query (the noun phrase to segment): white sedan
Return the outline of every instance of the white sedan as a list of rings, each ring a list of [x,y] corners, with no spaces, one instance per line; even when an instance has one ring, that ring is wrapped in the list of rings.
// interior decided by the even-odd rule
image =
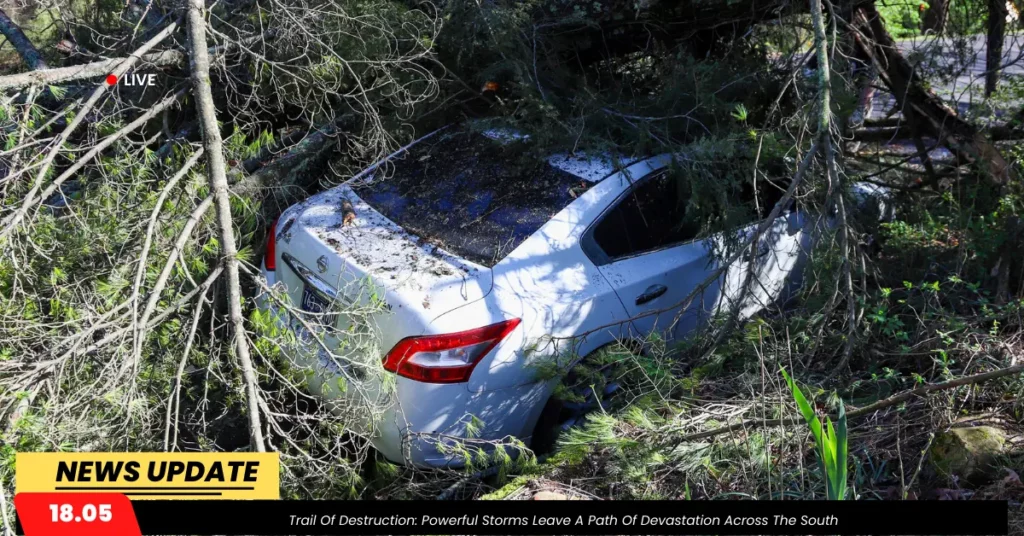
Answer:
[[[446,128],[422,138],[343,184],[287,209],[274,224],[263,269],[268,281],[286,294],[286,300],[261,300],[300,341],[285,352],[306,375],[308,388],[342,411],[363,403],[379,407],[375,418],[350,424],[391,461],[426,467],[459,466],[466,460],[454,444],[484,444],[513,436],[528,445],[557,380],[539,380],[536,364],[553,358],[584,357],[621,339],[638,340],[657,330],[667,339],[679,339],[715,314],[731,310],[748,317],[786,291],[788,277],[799,265],[808,235],[800,212],[786,210],[759,242],[752,268],[745,253],[682,312],[680,303],[718,267],[714,251],[725,243],[722,234],[698,239],[699,225],[687,218],[688,197],[670,171],[671,155],[629,161],[605,156],[533,155],[527,138],[506,130],[479,131],[466,126]],[[764,181],[755,201],[752,189],[737,192],[736,206],[760,207],[739,235],[753,231],[783,193]],[[748,269],[758,278],[752,292],[738,300]],[[359,306],[376,312],[358,320],[345,313]],[[309,328],[324,325],[323,344],[309,338]]]

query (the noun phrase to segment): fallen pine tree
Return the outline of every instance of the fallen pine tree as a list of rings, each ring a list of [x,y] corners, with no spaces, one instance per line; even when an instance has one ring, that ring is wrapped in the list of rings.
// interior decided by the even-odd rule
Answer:
[[[332,415],[301,389],[276,358],[286,338],[252,303],[254,293],[266,290],[257,270],[266,226],[287,205],[344,179],[425,131],[470,118],[529,131],[541,150],[615,151],[631,157],[665,152],[680,155],[702,230],[709,234],[729,229],[744,189],[773,183],[808,212],[836,214],[838,224],[816,252],[805,294],[815,313],[781,329],[805,337],[790,346],[807,350],[800,374],[830,388],[872,367],[865,345],[881,330],[901,330],[876,318],[880,283],[893,286],[861,246],[877,233],[932,248],[970,242],[969,252],[950,261],[936,253],[930,263],[969,268],[1004,303],[1019,295],[1018,239],[1012,208],[1019,162],[996,146],[1002,131],[972,124],[929,88],[927,80],[901,52],[874,4],[862,2],[823,7],[819,2],[439,2],[343,1],[192,3],[186,7],[155,2],[159,15],[126,22],[95,15],[98,28],[69,16],[72,56],[16,36],[12,20],[0,19],[25,68],[0,77],[7,145],[0,154],[5,174],[0,180],[0,381],[6,440],[23,450],[68,444],[80,449],[280,449],[285,459],[284,487],[294,496],[432,496],[464,492],[465,474],[426,475],[398,470],[376,456],[346,423],[368,415]],[[896,100],[903,124],[852,135],[897,135],[949,148],[958,188],[972,189],[972,208],[995,225],[969,224],[926,203],[955,190],[940,186],[934,167],[920,188],[904,189],[904,206],[934,209],[942,225],[914,229],[860,222],[849,191],[857,178],[838,144],[849,101],[861,88],[843,76],[856,60],[871,65]],[[690,442],[792,419],[771,417],[734,422],[741,414],[716,413],[714,389],[699,391],[701,374],[711,373],[722,353],[747,358],[751,325],[729,317],[700,339],[690,361],[710,369],[696,372],[673,358],[652,368],[683,393],[687,377],[708,410],[645,429],[652,414],[629,415],[630,438],[673,437]],[[994,378],[963,368],[959,379],[929,375],[927,383],[885,400],[908,403],[921,395]],[[784,213],[781,205],[755,208],[764,219],[754,238],[732,244],[719,261],[749,261],[752,243]],[[133,72],[159,74],[153,87],[118,86],[116,79]],[[562,457],[572,457],[585,438],[569,436]],[[850,415],[869,418],[883,406],[865,404]],[[1007,365],[996,379],[1009,381],[1019,365]],[[762,362],[743,360],[764,379]],[[723,425],[712,430],[698,426],[712,419]],[[927,363],[906,370],[932,374]],[[780,441],[791,456],[800,445]],[[368,483],[371,466],[383,482]],[[729,381],[751,377],[745,368]],[[747,276],[745,289],[761,283]],[[748,405],[766,415],[767,405]]]

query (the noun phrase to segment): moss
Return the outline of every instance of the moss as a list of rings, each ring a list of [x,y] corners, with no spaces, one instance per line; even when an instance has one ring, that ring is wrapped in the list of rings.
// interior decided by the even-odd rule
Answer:
[[[507,497],[530,483],[537,476],[531,475],[525,475],[514,478],[511,482],[494,491],[479,498],[481,500],[503,500]]]
[[[994,474],[993,465],[1003,451],[1006,440],[1002,432],[994,427],[982,426],[970,428],[957,428],[939,434],[932,446],[929,457],[933,468],[940,474],[946,476],[955,476],[974,482],[986,480]]]

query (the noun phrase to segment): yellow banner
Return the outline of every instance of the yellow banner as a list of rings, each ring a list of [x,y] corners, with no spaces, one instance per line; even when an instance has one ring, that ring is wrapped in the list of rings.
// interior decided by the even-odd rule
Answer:
[[[125,493],[131,500],[146,499],[279,499],[279,457],[277,453],[91,453],[80,452],[76,453],[16,453],[16,492],[110,492]]]

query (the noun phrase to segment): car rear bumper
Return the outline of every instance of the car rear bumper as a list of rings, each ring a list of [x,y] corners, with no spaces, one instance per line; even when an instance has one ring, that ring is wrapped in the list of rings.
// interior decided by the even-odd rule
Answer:
[[[347,392],[331,388],[342,375],[327,369],[315,348],[319,343],[311,342],[308,346],[293,347],[282,345],[282,353],[292,366],[305,376],[308,390],[322,399],[337,402],[326,404],[339,415],[352,415],[352,405],[364,402],[375,407],[374,411],[366,411],[367,420],[343,423],[353,432],[368,439],[375,448],[390,461],[425,468],[458,468],[467,464],[467,456],[486,455],[501,447],[515,457],[519,448],[508,446],[528,444],[533,427],[550,391],[550,385],[540,383],[482,392],[470,392],[463,383],[449,384],[431,384],[396,376],[381,369],[374,373],[392,375],[385,379],[367,380],[358,391],[363,400],[356,399],[352,389]],[[281,329],[296,332],[288,318],[265,292],[256,297],[258,307],[271,313]],[[263,270],[268,283],[273,286],[275,273]]]
[[[389,459],[423,467],[462,467],[471,458],[490,455],[500,448],[515,458],[530,441],[533,427],[550,393],[550,384],[540,383],[482,392],[469,392],[463,384],[429,384],[399,377],[396,388],[396,404],[388,411],[386,419],[394,419],[380,424],[379,435],[372,440],[376,448]]]

